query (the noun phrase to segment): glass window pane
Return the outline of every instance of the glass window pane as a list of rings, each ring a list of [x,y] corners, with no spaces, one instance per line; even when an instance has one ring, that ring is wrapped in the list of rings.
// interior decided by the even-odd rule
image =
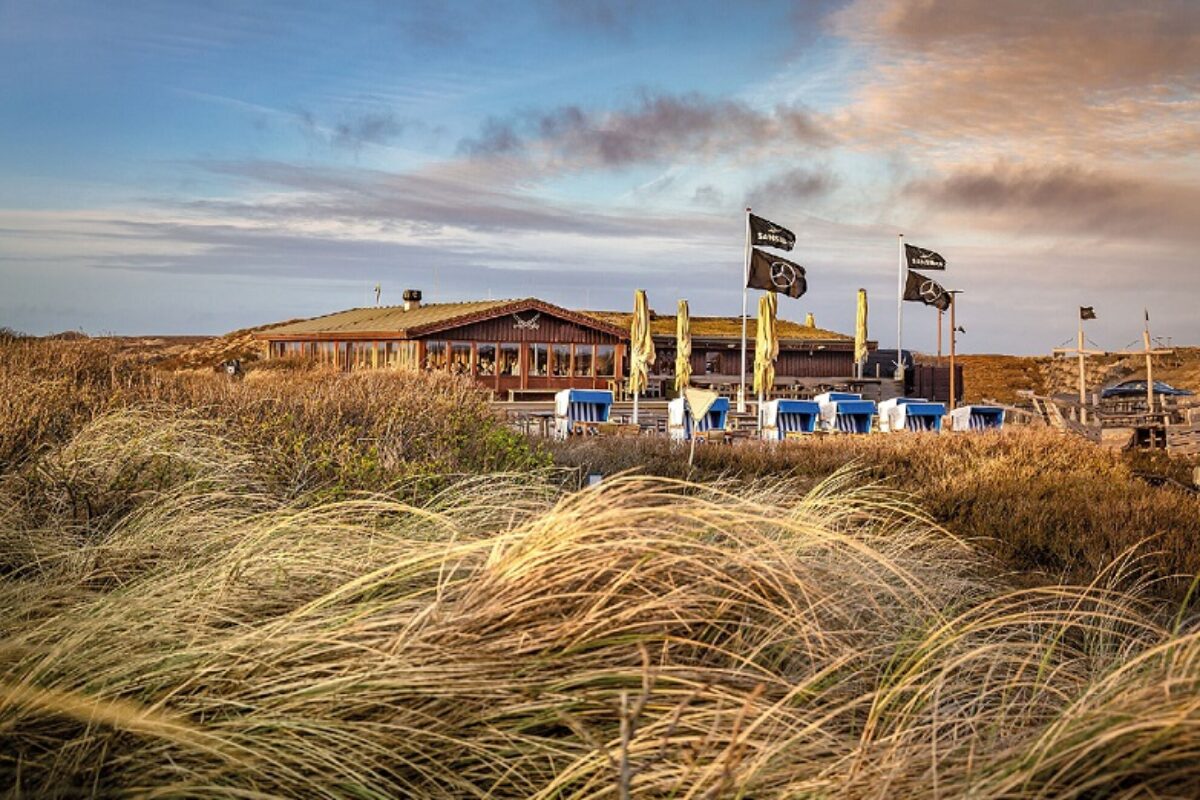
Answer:
[[[492,343],[481,343],[477,345],[478,373],[481,376],[491,376],[495,374],[496,362],[496,346]]]
[[[546,376],[548,373],[548,346],[545,344],[529,344],[529,355],[530,375],[535,376]]]
[[[591,377],[593,373],[592,370],[593,365],[592,360],[592,345],[575,345],[574,358],[575,368],[574,375],[580,377]]]
[[[499,375],[516,376],[520,376],[519,355],[519,344],[515,343],[500,343]]]
[[[556,344],[552,345],[551,362],[551,374],[556,377],[569,377],[570,373],[570,344]]]
[[[600,377],[614,377],[615,366],[614,345],[595,345],[596,355],[595,362],[596,370],[596,375]]]
[[[426,349],[425,368],[431,370],[444,370],[447,366],[447,349],[446,342],[435,340],[429,340],[425,342]]]
[[[457,374],[471,374],[471,343],[455,342],[450,344],[450,368],[452,373]]]

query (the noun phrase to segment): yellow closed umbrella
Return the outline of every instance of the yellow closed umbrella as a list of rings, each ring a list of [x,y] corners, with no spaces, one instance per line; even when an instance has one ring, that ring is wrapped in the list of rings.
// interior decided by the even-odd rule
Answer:
[[[691,356],[690,314],[687,300],[679,300],[677,316],[677,345],[675,371],[675,390],[681,393],[688,384],[692,373]]]
[[[859,372],[859,377],[862,377],[862,364],[867,355],[868,321],[868,304],[867,293],[865,289],[858,289],[854,357],[856,368]]]
[[[647,297],[644,290],[636,290],[635,295],[635,304],[633,317],[631,323],[631,351],[629,389],[633,396],[633,422],[638,423],[638,397],[646,389],[648,381],[648,371],[655,359],[655,349],[650,328],[650,317]]]
[[[760,297],[756,333],[756,342],[754,372],[754,390],[761,401],[773,387],[775,376],[775,362],[779,353],[779,346],[776,328],[777,296],[775,292],[768,292]]]
[[[809,328],[815,328],[815,318],[813,312],[806,313],[805,326]]]

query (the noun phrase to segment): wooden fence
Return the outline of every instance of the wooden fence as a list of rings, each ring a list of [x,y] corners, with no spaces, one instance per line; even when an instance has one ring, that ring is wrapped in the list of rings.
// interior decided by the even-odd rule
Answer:
[[[1167,450],[1173,455],[1200,455],[1200,421],[1182,424],[1167,426]]]

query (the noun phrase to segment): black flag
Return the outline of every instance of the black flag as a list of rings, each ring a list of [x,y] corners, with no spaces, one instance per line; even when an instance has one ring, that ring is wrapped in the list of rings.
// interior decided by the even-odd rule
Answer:
[[[917,272],[909,271],[904,294],[904,300],[918,302],[935,307],[943,311],[949,309],[952,301],[951,295],[937,282]]]
[[[909,244],[905,244],[905,252],[908,269],[941,270],[946,270],[946,261],[941,255],[933,251],[917,247]]]
[[[795,241],[794,233],[770,221],[749,213],[749,221],[752,244],[756,246],[766,246],[788,251],[793,248]]]
[[[805,268],[798,264],[755,248],[752,252],[750,271],[746,287],[778,292],[793,298],[799,298],[807,292],[807,285]]]
[[[1093,307],[1086,307],[1080,306],[1080,320],[1094,320],[1097,318]]]

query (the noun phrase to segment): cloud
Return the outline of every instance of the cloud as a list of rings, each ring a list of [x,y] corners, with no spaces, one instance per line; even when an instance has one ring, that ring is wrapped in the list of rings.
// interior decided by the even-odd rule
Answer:
[[[338,121],[331,123],[322,120],[310,109],[298,107],[286,113],[305,136],[328,146],[358,151],[366,145],[382,146],[390,144],[413,128],[425,129],[426,125],[418,120],[398,118],[393,111],[383,108],[375,108],[345,112]]]
[[[932,148],[947,151],[990,148],[1003,153],[1018,139],[1025,155],[1075,153],[1138,159],[1146,157],[1188,158],[1200,144],[1200,107],[1193,89],[1200,81],[1200,5],[1190,0],[1160,0],[1132,3],[1121,0],[1069,0],[1041,3],[1018,0],[898,0],[882,3],[859,0],[831,17],[834,31],[861,49],[867,65],[860,77],[860,86],[842,123],[875,145]]]
[[[505,157],[519,154],[542,163],[570,169],[596,168],[615,169],[670,160],[702,160],[773,148],[824,147],[834,139],[813,113],[802,106],[781,105],[764,112],[737,100],[709,98],[698,94],[671,95],[643,92],[629,108],[606,112],[587,110],[573,104],[548,111],[531,111],[505,119],[492,117],[485,121],[478,136],[460,140],[459,152],[477,158]]]
[[[178,205],[183,209],[252,220],[319,224],[326,221],[430,232],[457,228],[486,232],[518,231],[635,239],[660,236],[664,227],[682,236],[708,237],[713,220],[700,215],[603,212],[583,205],[567,206],[506,188],[505,176],[489,175],[470,165],[445,165],[407,174],[365,169],[309,167],[281,162],[252,161],[207,161],[198,163],[209,172],[240,178],[261,190],[255,199],[210,199],[187,201]]]
[[[702,206],[715,207],[719,207],[723,205],[725,200],[725,195],[719,188],[711,184],[704,184],[695,189],[692,199],[693,204]]]
[[[797,167],[776,176],[752,188],[748,195],[748,204],[756,206],[768,201],[777,202],[785,202],[810,199],[828,194],[838,186],[838,178],[832,172],[824,168],[814,170],[803,167]]]
[[[358,148],[365,144],[387,144],[402,135],[409,124],[398,120],[392,112],[381,111],[377,112],[367,112],[334,125],[333,135],[331,140],[334,145],[353,148]]]
[[[543,0],[541,5],[553,22],[570,30],[624,37],[630,35],[634,23],[639,16],[647,12],[649,4],[630,0]]]
[[[1164,237],[1194,241],[1200,240],[1200,228],[1194,223],[1200,216],[1200,191],[1194,185],[1072,165],[1032,166],[999,162],[990,166],[959,170],[934,178],[920,179],[909,183],[903,193],[968,224],[1014,228],[1031,233],[1076,233],[1090,236],[1150,239]]]

